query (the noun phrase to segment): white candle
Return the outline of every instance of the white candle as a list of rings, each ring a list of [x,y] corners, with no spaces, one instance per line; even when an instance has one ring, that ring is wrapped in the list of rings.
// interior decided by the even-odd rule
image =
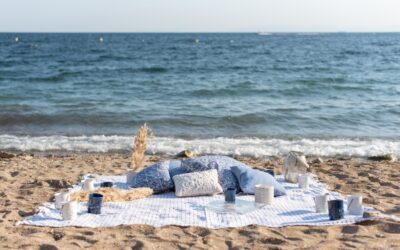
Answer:
[[[268,204],[272,204],[274,200],[274,187],[272,186],[259,184],[255,186],[255,202],[258,203]]]

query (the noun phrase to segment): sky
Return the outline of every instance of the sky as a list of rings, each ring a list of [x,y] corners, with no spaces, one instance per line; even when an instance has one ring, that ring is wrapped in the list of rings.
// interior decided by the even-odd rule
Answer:
[[[377,32],[400,31],[400,0],[0,0],[0,32],[336,32],[340,31]]]

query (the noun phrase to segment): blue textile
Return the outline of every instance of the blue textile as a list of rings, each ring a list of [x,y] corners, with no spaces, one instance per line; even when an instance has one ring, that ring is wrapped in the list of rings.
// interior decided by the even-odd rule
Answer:
[[[185,173],[188,173],[184,167],[182,167],[181,162],[180,160],[170,160],[169,163],[169,171],[170,177],[172,180],[174,176],[177,175]]]
[[[153,191],[157,193],[167,191],[173,188],[174,185],[169,173],[169,166],[167,161],[163,162],[159,162],[148,167],[147,167],[134,176],[132,183],[133,188],[143,187],[147,187],[153,189]]]
[[[226,156],[212,155],[206,155],[193,159],[182,161],[182,167],[186,169],[187,172],[195,172],[207,170],[212,169],[217,169],[219,178],[219,182],[223,188],[225,190],[229,188],[235,188],[239,193],[240,187],[238,181],[233,174],[231,170],[231,166],[246,166],[246,165],[232,158]]]
[[[268,173],[258,170],[253,169],[245,166],[232,166],[231,169],[234,175],[235,175],[239,182],[240,187],[244,193],[251,194],[255,194],[255,185],[262,184],[274,186],[274,196],[278,196],[285,195],[286,191],[284,187],[279,183],[276,180],[273,176]]]

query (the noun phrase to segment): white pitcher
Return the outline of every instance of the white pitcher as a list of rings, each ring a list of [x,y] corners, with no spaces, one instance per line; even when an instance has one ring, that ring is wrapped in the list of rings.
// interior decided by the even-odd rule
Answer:
[[[92,191],[96,188],[94,188],[95,179],[91,178],[87,179],[86,179],[83,184],[83,190],[88,191]]]
[[[305,190],[308,190],[309,188],[310,183],[311,179],[311,176],[308,174],[300,174],[298,177],[298,181],[299,187]]]
[[[328,194],[323,194],[325,195],[318,195],[314,197],[315,205],[316,209],[316,213],[328,213]]]
[[[70,196],[68,192],[65,192],[61,193],[56,193],[55,196],[55,205],[56,209],[61,209],[62,204],[63,202],[67,202],[70,201]]]
[[[306,173],[309,166],[306,159],[305,155],[300,152],[291,151],[288,155],[284,161],[283,172],[284,177],[286,182],[296,183],[298,182],[298,178],[299,174],[304,174]]]
[[[348,196],[347,197],[347,210],[349,214],[354,215],[362,215],[363,213],[362,196],[360,195],[350,195]]]
[[[61,207],[62,212],[62,216],[63,220],[72,220],[76,218],[77,216],[77,211],[78,207],[77,206],[77,202],[75,201],[69,201],[71,202],[66,202],[62,203],[62,209]]]

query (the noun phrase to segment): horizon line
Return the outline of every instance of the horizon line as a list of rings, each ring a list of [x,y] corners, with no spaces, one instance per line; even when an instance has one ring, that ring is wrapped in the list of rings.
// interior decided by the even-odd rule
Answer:
[[[396,31],[0,31],[0,34],[9,33],[58,33],[62,33],[69,34],[67,33],[76,34],[82,33],[103,34],[114,34],[123,33],[128,34],[126,33],[137,34],[213,34],[224,33],[235,34],[233,33],[242,34],[267,33],[273,34],[273,33],[277,34],[282,33],[400,33],[400,30]]]

